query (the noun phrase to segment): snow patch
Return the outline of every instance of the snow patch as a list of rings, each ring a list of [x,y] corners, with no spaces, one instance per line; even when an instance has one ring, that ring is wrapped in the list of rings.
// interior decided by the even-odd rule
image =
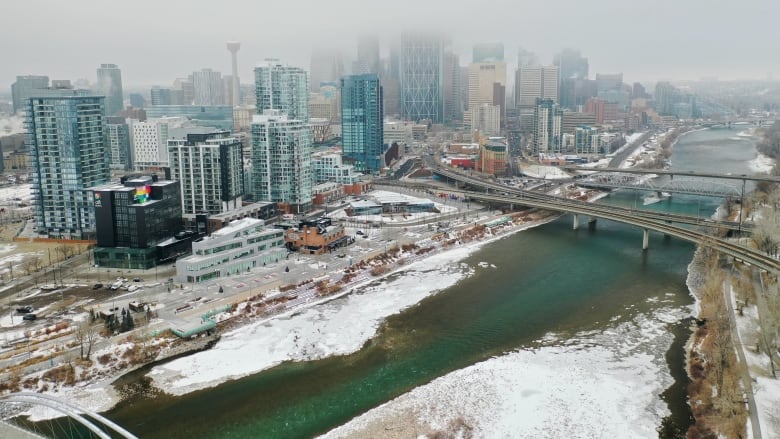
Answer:
[[[643,316],[604,331],[579,334],[562,346],[544,346],[538,349],[517,351],[450,373],[378,407],[327,433],[322,438],[356,437],[383,419],[403,418],[434,431],[445,428],[451,420],[459,417],[472,427],[474,437],[657,437],[656,429],[669,410],[659,396],[672,382],[663,355],[673,340],[665,327],[668,322],[688,316],[689,308],[661,310],[650,316]],[[547,333],[542,342],[556,342],[558,338]]]

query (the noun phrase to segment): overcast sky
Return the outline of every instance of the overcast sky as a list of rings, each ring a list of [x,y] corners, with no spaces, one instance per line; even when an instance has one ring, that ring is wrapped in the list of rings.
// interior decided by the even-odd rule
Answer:
[[[591,77],[598,73],[623,72],[627,83],[635,80],[721,78],[765,78],[772,72],[780,78],[780,0],[742,0],[736,3],[707,0],[489,0],[467,1],[421,0],[243,0],[0,0],[0,90],[9,89],[16,75],[43,74],[53,79],[85,78],[94,83],[99,63],[119,64],[125,85],[168,85],[175,79],[206,66],[230,74],[230,57],[223,42],[232,39],[240,40],[239,71],[243,83],[252,83],[252,66],[266,57],[277,57],[289,64],[308,68],[313,48],[340,48],[353,58],[358,34],[372,32],[379,36],[384,54],[390,41],[406,29],[433,29],[448,33],[463,65],[470,63],[473,43],[503,41],[508,62],[514,63],[519,46],[537,53],[544,64],[551,62],[553,54],[565,47],[577,48],[589,58]]]

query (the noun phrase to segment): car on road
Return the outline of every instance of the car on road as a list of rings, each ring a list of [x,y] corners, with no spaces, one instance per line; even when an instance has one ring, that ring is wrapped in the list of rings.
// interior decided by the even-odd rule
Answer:
[[[97,283],[93,285],[92,289],[95,290],[102,288],[104,285],[101,283]]]
[[[33,313],[28,313],[30,314],[26,314],[21,318],[26,321],[31,321],[36,320],[37,316]]]
[[[21,314],[33,313],[33,307],[28,305],[26,306],[22,306],[17,308],[16,311]]]
[[[141,282],[144,280],[141,278],[135,278],[134,277],[133,282]]]

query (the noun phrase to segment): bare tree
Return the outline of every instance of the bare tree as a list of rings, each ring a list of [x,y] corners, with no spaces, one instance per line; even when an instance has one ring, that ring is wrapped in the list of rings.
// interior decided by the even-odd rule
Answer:
[[[57,246],[56,245],[55,250],[56,252],[61,254],[61,259],[66,259],[68,250],[68,246],[64,244],[61,244]]]
[[[20,264],[20,266],[24,272],[28,275],[35,271],[37,263],[36,259],[40,259],[36,256],[32,255],[29,255],[24,257]]]
[[[778,289],[778,285],[775,283],[764,289],[763,293],[759,295],[758,302],[758,315],[760,328],[758,332],[759,343],[763,352],[767,355],[770,365],[771,372],[773,377],[777,379],[777,353],[780,346],[780,298]]]
[[[752,235],[752,239],[757,248],[762,251],[771,256],[776,256],[780,248],[780,212],[773,208],[765,208],[760,211],[760,218],[756,221],[756,225]]]
[[[75,339],[80,348],[80,358],[83,360],[89,360],[93,348],[98,340],[99,334],[98,328],[89,321],[85,321],[76,327],[74,334]]]

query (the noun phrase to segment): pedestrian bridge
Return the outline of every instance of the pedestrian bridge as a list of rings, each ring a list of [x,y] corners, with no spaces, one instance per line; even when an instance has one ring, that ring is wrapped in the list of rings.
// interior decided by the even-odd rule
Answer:
[[[28,392],[10,394],[0,397],[0,407],[4,408],[3,413],[16,413],[34,407],[43,407],[58,413],[61,417],[36,423],[22,422],[4,417],[0,423],[0,437],[5,438],[92,438],[109,439],[113,438],[138,439],[136,436],[110,420],[94,412],[83,409],[67,401],[53,396]]]
[[[689,178],[665,179],[661,181],[628,173],[600,173],[577,181],[578,186],[601,189],[632,189],[659,193],[663,192],[693,195],[718,197],[725,198],[729,196],[739,198],[741,194],[740,187],[727,183],[705,179]]]

